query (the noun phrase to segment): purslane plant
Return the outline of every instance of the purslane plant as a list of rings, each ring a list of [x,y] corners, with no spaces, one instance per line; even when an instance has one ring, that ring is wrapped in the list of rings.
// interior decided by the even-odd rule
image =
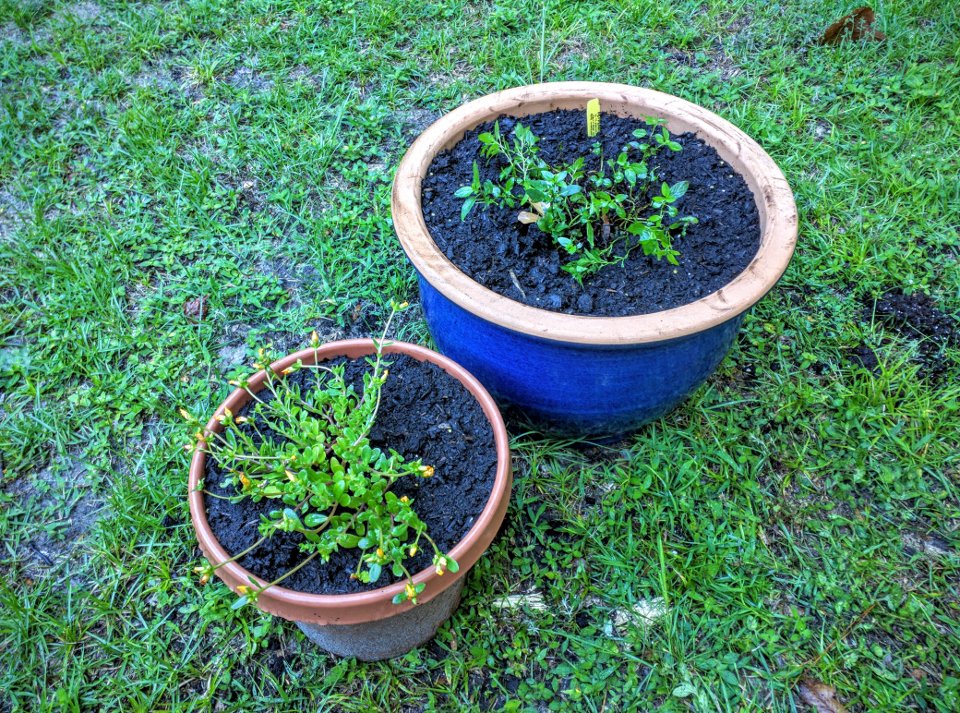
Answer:
[[[497,181],[481,179],[479,165],[474,161],[472,183],[456,190],[455,196],[464,199],[460,214],[463,221],[477,204],[519,209],[516,217],[521,223],[534,225],[573,258],[562,267],[582,284],[584,278],[607,265],[623,263],[638,245],[645,254],[677,264],[678,253],[672,246],[672,236],[684,233],[688,226],[697,222],[695,216],[681,216],[675,204],[688,190],[688,181],[671,184],[661,181],[651,160],[663,149],[680,152],[682,146],[672,139],[662,120],[647,118],[649,131],[638,129],[633,132],[634,139],[624,146],[613,161],[604,161],[601,143],[595,143],[591,151],[600,158],[599,168],[592,171],[585,170],[585,159],[581,157],[567,165],[551,166],[540,157],[539,138],[520,122],[515,123],[511,141],[501,133],[499,122],[494,123],[494,131],[479,134],[482,156],[489,161],[499,158],[502,165]]]
[[[182,414],[198,429],[192,447],[201,446],[227,476],[221,486],[238,490],[230,499],[275,500],[278,506],[259,522],[259,538],[251,547],[225,561],[196,568],[203,582],[219,567],[243,557],[278,532],[299,533],[305,538],[299,548],[307,555],[301,563],[264,587],[252,579],[241,587],[237,608],[253,600],[268,587],[277,584],[317,557],[325,561],[338,549],[357,549],[357,569],[351,576],[365,584],[379,581],[385,569],[407,580],[404,590],[393,598],[398,604],[408,600],[415,604],[426,584],[415,584],[405,563],[426,546],[433,549],[433,566],[438,574],[460,569],[454,559],[440,551],[407,495],[399,497],[390,489],[401,478],[431,478],[435,469],[419,460],[407,461],[395,451],[386,452],[371,446],[369,435],[378,413],[382,386],[390,374],[382,354],[382,338],[363,378],[362,395],[345,381],[343,367],[299,362],[277,375],[269,367],[270,358],[262,348],[254,368],[265,370],[264,391],[252,392],[247,378],[231,383],[248,390],[255,404],[245,416],[225,411],[221,416],[222,434],[203,430],[199,421],[184,410]],[[301,388],[286,377],[300,370],[312,370],[312,383]],[[317,350],[320,341],[314,331],[310,345]],[[207,497],[221,497],[204,490]]]

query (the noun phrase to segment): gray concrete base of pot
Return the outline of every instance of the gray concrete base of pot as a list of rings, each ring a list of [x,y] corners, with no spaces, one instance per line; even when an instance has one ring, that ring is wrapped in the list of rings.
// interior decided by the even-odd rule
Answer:
[[[434,636],[439,626],[450,617],[459,603],[464,581],[463,576],[452,585],[427,603],[416,606],[391,618],[370,623],[346,625],[322,625],[296,622],[310,640],[325,650],[338,656],[353,657],[366,661],[382,660],[399,656],[428,641]]]

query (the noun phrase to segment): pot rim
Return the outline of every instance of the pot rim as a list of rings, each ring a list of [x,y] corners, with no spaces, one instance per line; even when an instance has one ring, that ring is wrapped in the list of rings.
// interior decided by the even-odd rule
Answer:
[[[405,354],[419,361],[431,361],[458,381],[471,393],[480,405],[493,431],[497,458],[496,474],[491,494],[473,526],[449,553],[460,565],[458,573],[446,572],[441,578],[431,567],[416,573],[413,578],[415,583],[426,583],[426,588],[418,598],[421,607],[466,574],[490,545],[505,516],[511,490],[512,476],[508,435],[498,407],[487,391],[469,372],[452,360],[424,347],[400,341],[384,342],[383,354]],[[263,610],[289,620],[318,624],[359,624],[386,619],[414,608],[410,602],[394,605],[392,597],[402,591],[406,582],[402,582],[359,593],[325,595],[304,593],[277,585],[268,588],[257,597],[257,606]],[[223,562],[231,557],[215,537],[207,520],[203,494],[197,487],[204,475],[206,454],[203,448],[196,448],[191,463],[189,477],[189,502],[192,522],[203,554],[212,563]],[[374,354],[375,348],[372,338],[337,341],[298,351],[272,363],[270,367],[276,375],[301,359],[306,363],[327,360],[343,356],[353,359]],[[223,401],[205,427],[207,432],[220,432],[223,426],[217,420],[228,407],[235,413],[252,398],[246,389],[237,388]],[[234,562],[218,567],[215,573],[234,591],[251,577],[261,585],[268,583]],[[258,391],[267,376],[264,370],[249,379],[250,390]]]
[[[796,244],[798,216],[791,188],[775,162],[753,139],[729,122],[691,102],[658,91],[614,83],[571,81],[528,85],[505,90],[476,99],[444,115],[421,134],[402,159],[393,182],[392,209],[395,230],[406,253],[421,277],[455,304],[481,318],[509,330],[548,340],[590,345],[626,345],[650,343],[682,337],[712,328],[746,311],[772,288],[787,268]],[[761,224],[761,246],[749,265],[729,283],[699,300],[667,310],[647,314],[618,317],[571,315],[536,308],[496,293],[473,280],[449,260],[430,235],[422,215],[421,184],[435,155],[460,141],[467,130],[502,115],[521,116],[558,109],[584,108],[590,99],[599,98],[602,111],[625,116],[660,116],[673,134],[691,131],[711,146],[747,181],[757,203]]]

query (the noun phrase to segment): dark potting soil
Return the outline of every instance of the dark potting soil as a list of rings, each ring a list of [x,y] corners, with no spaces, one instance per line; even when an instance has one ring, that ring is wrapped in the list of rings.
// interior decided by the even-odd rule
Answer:
[[[414,509],[427,526],[427,531],[443,552],[449,552],[473,525],[490,496],[496,474],[496,453],[492,429],[472,395],[458,382],[436,366],[401,355],[386,356],[390,373],[382,389],[377,421],[370,435],[372,445],[386,450],[392,448],[409,460],[417,458],[436,469],[431,478],[403,478],[393,485],[394,493],[411,497]],[[325,563],[317,558],[282,582],[282,586],[304,592],[330,594],[356,592],[386,586],[397,580],[386,569],[377,583],[365,585],[349,578],[357,568],[359,550],[339,550]],[[207,516],[212,531],[227,552],[241,552],[259,539],[258,526],[262,516],[278,508],[278,501],[265,499],[256,504],[248,499],[238,502],[206,497]],[[298,547],[305,538],[295,533],[276,533],[258,548],[238,561],[243,567],[270,582],[291,570],[306,557]],[[237,494],[232,488],[221,488],[225,475],[210,458],[206,460],[205,488],[215,495],[230,496]],[[337,359],[327,363],[345,363],[345,377],[359,395],[362,391],[362,375],[369,367],[366,362]],[[405,564],[414,573],[431,566],[432,550],[428,546]],[[303,389],[313,384],[314,371],[301,370],[288,377]],[[268,428],[262,428],[262,436],[277,439]],[[272,394],[261,392],[260,399],[270,401]],[[249,413],[249,405],[239,415]]]
[[[476,205],[464,222],[460,218],[463,200],[454,196],[458,188],[471,184],[474,161],[479,165],[481,180],[498,180],[502,158],[486,159],[480,155],[479,133],[493,130],[493,122],[487,122],[466,133],[464,139],[451,149],[436,156],[422,184],[422,209],[430,234],[449,259],[473,279],[499,294],[535,307],[571,314],[621,316],[650,313],[687,304],[718,290],[746,268],[759,249],[760,233],[759,217],[752,193],[744,181],[713,149],[690,133],[672,137],[683,147],[679,153],[664,149],[651,161],[664,182],[690,181],[688,192],[676,203],[681,215],[694,215],[700,222],[672,241],[679,253],[679,267],[634,250],[623,266],[608,266],[584,280],[583,288],[560,267],[570,256],[561,255],[550,238],[533,225],[523,225],[516,220],[518,209]],[[647,129],[645,122],[603,113],[599,137],[587,138],[583,111],[557,110],[520,119],[539,138],[540,156],[554,167],[584,157],[586,171],[598,169],[600,158],[589,151],[594,142],[601,139],[608,162],[617,156],[637,128]],[[499,117],[501,133],[511,141],[515,118]]]
[[[860,344],[847,352],[848,360],[854,364],[861,367],[875,375],[880,373],[879,360],[874,350],[866,344]]]
[[[939,345],[948,344],[960,344],[960,325],[957,320],[941,310],[930,296],[922,293],[906,294],[897,289],[877,298],[873,311],[878,320],[894,328],[897,332],[906,336],[927,339]]]
[[[902,290],[892,290],[877,298],[865,300],[861,318],[863,325],[875,321],[901,336],[918,340],[916,359],[923,367],[923,375],[937,383],[955,363],[945,355],[945,346],[960,346],[960,320],[942,311],[932,297],[922,293],[905,294]],[[851,360],[876,374],[880,372],[879,361],[875,352],[866,345],[861,343],[850,354]]]

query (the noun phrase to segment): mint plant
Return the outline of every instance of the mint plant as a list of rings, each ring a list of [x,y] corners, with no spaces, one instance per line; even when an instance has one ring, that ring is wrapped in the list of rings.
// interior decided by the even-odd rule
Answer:
[[[419,460],[407,461],[395,451],[386,452],[371,446],[369,436],[380,404],[382,386],[390,375],[382,351],[385,341],[376,339],[376,354],[364,375],[361,395],[345,381],[343,366],[297,363],[278,375],[269,368],[270,358],[263,348],[253,368],[266,370],[265,391],[251,392],[248,378],[230,382],[250,393],[255,404],[245,417],[226,410],[220,418],[222,434],[203,430],[198,420],[182,409],[183,416],[198,430],[190,447],[201,446],[227,476],[222,486],[238,491],[228,499],[274,500],[278,506],[259,522],[259,538],[251,547],[218,564],[207,564],[196,569],[204,582],[218,568],[251,552],[278,532],[299,533],[305,538],[300,548],[307,556],[300,564],[262,588],[254,579],[240,587],[241,598],[234,605],[237,609],[318,557],[325,561],[338,549],[357,549],[357,567],[351,577],[367,584],[379,581],[385,569],[408,580],[403,591],[394,597],[394,603],[416,602],[426,584],[415,584],[405,563],[427,545],[434,550],[433,565],[438,575],[459,570],[456,560],[440,551],[407,496],[398,497],[390,488],[401,478],[429,478],[435,469]],[[313,371],[310,387],[301,388],[285,377],[300,370]],[[310,345],[316,350],[320,342],[314,331]],[[206,497],[221,497],[204,490]],[[260,398],[266,392],[274,398]]]
[[[498,158],[503,165],[497,180],[481,180],[479,164],[474,161],[472,183],[456,190],[455,196],[464,199],[461,211],[463,221],[477,204],[519,209],[516,218],[522,223],[535,226],[568,254],[575,257],[562,266],[581,284],[585,277],[610,264],[623,264],[633,250],[640,246],[644,253],[677,265],[679,253],[672,247],[672,238],[698,221],[695,216],[681,216],[675,204],[688,190],[688,181],[681,181],[670,185],[660,179],[651,161],[661,150],[680,151],[682,146],[672,139],[662,120],[647,117],[648,132],[638,128],[633,132],[634,140],[627,143],[612,161],[604,161],[600,142],[595,143],[591,151],[600,158],[599,168],[585,171],[585,159],[581,157],[566,165],[551,166],[540,157],[539,138],[527,127],[517,121],[510,140],[503,135],[497,121],[492,132],[480,133],[481,154],[488,162]]]

